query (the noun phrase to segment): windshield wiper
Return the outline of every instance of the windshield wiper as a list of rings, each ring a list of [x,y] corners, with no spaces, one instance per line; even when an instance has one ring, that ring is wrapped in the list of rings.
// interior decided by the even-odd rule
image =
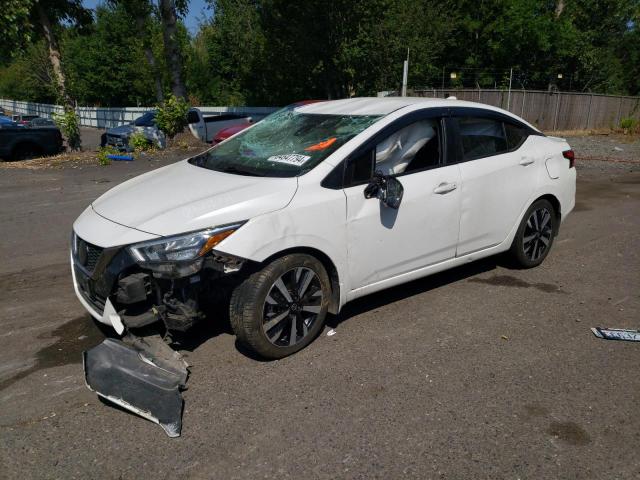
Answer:
[[[263,177],[264,175],[251,171],[242,169],[237,167],[238,166],[229,166],[221,170],[225,173],[232,173],[234,174],[250,176]]]

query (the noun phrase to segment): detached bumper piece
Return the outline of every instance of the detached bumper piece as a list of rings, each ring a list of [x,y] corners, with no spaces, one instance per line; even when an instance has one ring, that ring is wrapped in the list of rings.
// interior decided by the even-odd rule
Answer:
[[[107,339],[99,345],[83,353],[86,385],[93,391],[106,400],[160,425],[170,438],[180,436],[182,423],[183,401],[180,391],[185,388],[188,375],[187,364],[178,353],[170,348],[158,334],[148,337],[137,337],[129,335],[122,340]]]

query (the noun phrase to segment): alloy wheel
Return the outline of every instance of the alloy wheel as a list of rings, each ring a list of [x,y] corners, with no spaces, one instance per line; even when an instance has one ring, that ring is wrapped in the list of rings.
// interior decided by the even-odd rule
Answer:
[[[532,212],[525,226],[523,238],[523,248],[525,256],[531,261],[537,261],[548,249],[550,245],[553,233],[551,214],[549,210],[543,207]]]
[[[273,344],[279,347],[289,347],[301,342],[309,333],[313,324],[317,319],[322,307],[323,294],[320,280],[317,275],[312,269],[305,267],[296,267],[286,272],[275,281],[271,287],[264,303],[262,328],[268,340]]]

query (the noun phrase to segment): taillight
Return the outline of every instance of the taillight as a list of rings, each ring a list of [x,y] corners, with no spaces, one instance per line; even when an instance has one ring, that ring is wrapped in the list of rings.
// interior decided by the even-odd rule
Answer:
[[[573,150],[568,150],[563,152],[563,157],[569,160],[569,168],[574,168],[575,164],[575,154]]]

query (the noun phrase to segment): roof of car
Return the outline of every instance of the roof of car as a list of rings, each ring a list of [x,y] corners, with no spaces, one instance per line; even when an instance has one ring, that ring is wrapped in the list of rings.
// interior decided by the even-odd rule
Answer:
[[[325,101],[302,106],[295,109],[301,112],[312,114],[343,115],[386,115],[403,108],[416,105],[422,105],[426,108],[447,107],[460,107],[481,108],[502,113],[512,117],[520,119],[511,113],[496,107],[484,104],[454,99],[444,99],[420,97],[359,97],[348,99]]]

